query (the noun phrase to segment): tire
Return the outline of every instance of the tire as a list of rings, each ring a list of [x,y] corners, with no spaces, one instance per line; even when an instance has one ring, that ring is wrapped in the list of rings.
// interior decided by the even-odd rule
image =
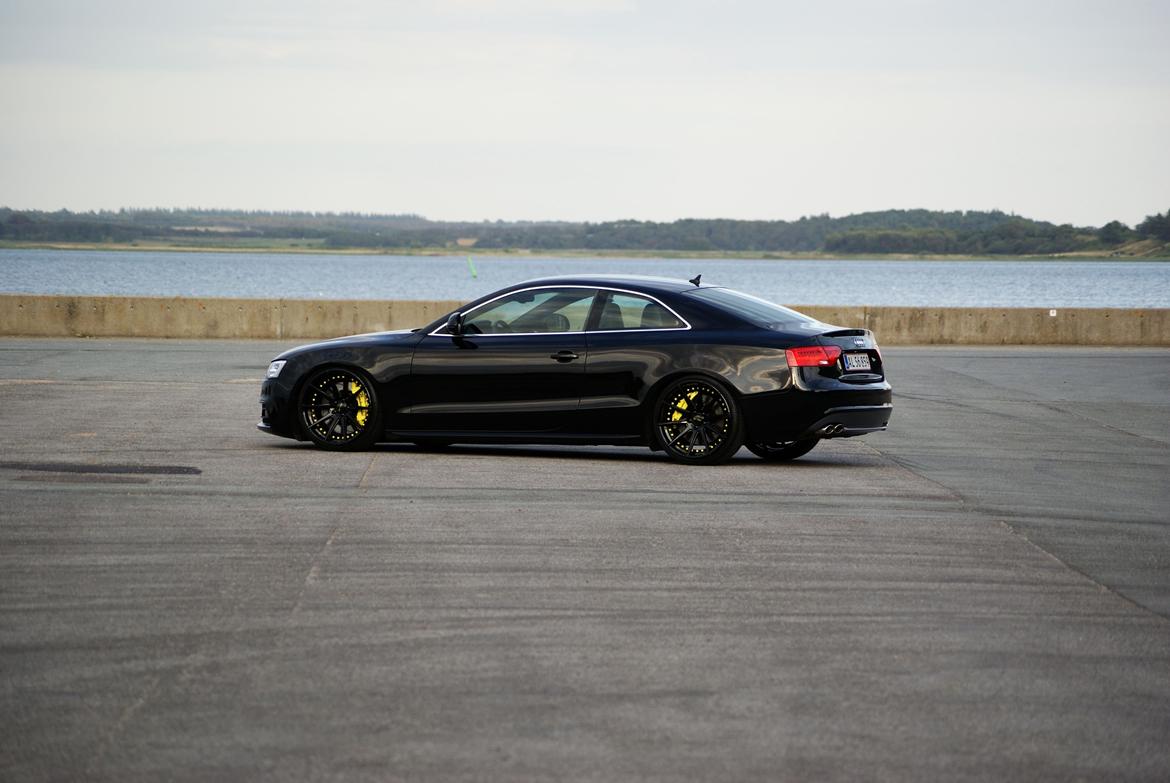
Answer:
[[[818,437],[801,440],[784,442],[762,443],[745,443],[746,447],[754,454],[766,461],[773,461],[777,462],[793,460],[802,456],[814,448],[820,440]]]
[[[732,394],[717,382],[700,376],[689,376],[669,384],[658,397],[652,410],[651,430],[654,443],[672,459],[683,464],[711,465],[726,462],[738,451],[743,441],[743,423],[739,408]]]
[[[319,447],[331,450],[361,450],[371,448],[377,441],[381,432],[381,410],[374,385],[363,372],[353,369],[334,367],[315,371],[302,386],[298,398],[298,410],[301,429],[307,439]]]

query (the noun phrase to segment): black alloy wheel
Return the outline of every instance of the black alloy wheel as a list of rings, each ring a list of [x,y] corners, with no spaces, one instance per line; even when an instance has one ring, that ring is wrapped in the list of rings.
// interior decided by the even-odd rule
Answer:
[[[657,443],[671,458],[679,462],[691,464],[717,464],[727,461],[739,450],[743,440],[743,427],[738,408],[733,397],[716,382],[698,377],[689,377],[670,384],[661,394],[654,409],[653,433]]]
[[[807,439],[782,442],[760,443],[745,443],[746,447],[754,454],[767,461],[789,461],[804,455],[817,445],[819,438],[809,438]]]
[[[301,425],[304,432],[313,443],[324,448],[338,450],[358,450],[371,447],[378,439],[381,415],[373,385],[362,373],[341,368],[329,368],[314,373],[301,389],[299,403]]]

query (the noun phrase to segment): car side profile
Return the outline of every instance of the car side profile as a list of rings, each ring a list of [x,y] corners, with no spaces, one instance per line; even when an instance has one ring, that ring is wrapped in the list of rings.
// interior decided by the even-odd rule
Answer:
[[[649,277],[585,275],[530,280],[490,293],[421,328],[343,337],[286,351],[271,362],[261,390],[261,430],[331,449],[365,449],[379,442],[405,441],[431,447],[457,443],[543,443],[647,446],[685,464],[716,464],[730,459],[743,446],[765,460],[784,461],[804,455],[822,439],[857,436],[886,429],[893,406],[878,345],[870,330],[830,326],[795,311],[737,291],[700,282]]]

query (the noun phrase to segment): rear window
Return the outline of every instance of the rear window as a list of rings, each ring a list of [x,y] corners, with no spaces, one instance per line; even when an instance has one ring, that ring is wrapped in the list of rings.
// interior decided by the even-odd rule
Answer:
[[[779,324],[804,323],[818,323],[815,319],[796,311],[747,294],[726,288],[706,287],[687,291],[687,295],[703,300],[754,324],[766,328]]]

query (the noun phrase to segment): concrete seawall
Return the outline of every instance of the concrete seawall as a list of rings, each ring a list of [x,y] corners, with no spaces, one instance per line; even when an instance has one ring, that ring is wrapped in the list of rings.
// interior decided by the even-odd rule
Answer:
[[[112,337],[306,339],[421,326],[460,306],[458,301],[295,300],[17,295],[0,295],[0,335],[57,337],[70,336]],[[881,344],[1087,345],[1170,346],[1170,309],[1086,309],[851,307],[795,305],[798,310],[829,323],[874,329]]]

